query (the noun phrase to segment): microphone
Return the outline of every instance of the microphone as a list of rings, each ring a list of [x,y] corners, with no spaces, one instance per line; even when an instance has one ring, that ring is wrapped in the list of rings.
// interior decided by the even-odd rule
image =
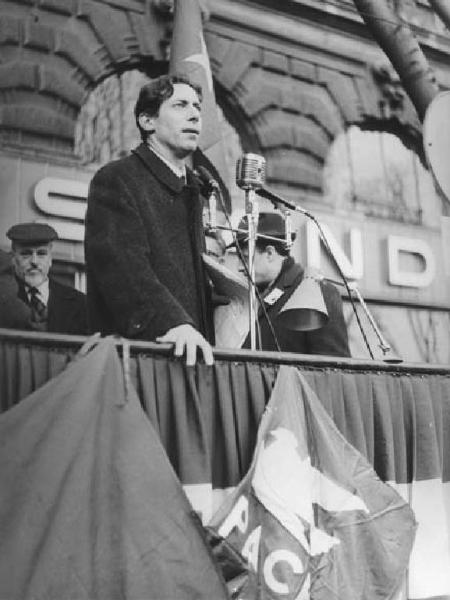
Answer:
[[[255,190],[256,194],[272,202],[278,210],[280,204],[288,209],[295,210],[307,216],[312,216],[308,212],[299,206],[292,203],[288,202],[270,190],[264,187],[266,162],[263,156],[255,154],[249,153],[244,155],[237,161],[236,168],[236,184],[241,188],[245,190]]]
[[[217,228],[217,218],[216,214],[217,204],[217,194],[220,194],[220,187],[217,181],[205,167],[200,165],[196,170],[203,184],[202,193],[208,196],[209,229],[214,230]]]
[[[244,155],[237,161],[236,168],[236,184],[241,188],[245,190],[255,190],[261,188],[265,181],[265,168],[266,162],[263,156],[255,154],[249,153]]]

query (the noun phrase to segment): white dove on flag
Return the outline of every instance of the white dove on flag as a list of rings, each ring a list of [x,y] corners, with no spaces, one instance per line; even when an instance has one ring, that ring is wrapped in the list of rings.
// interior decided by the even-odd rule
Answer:
[[[248,559],[250,567],[240,597],[245,598],[300,600],[323,600],[349,598],[391,600],[404,577],[414,539],[415,527],[414,513],[405,501],[388,485],[381,481],[365,457],[345,439],[300,372],[295,368],[282,365],[259,427],[256,447],[251,466],[244,479],[215,515],[211,523],[227,541]]]
[[[312,556],[329,551],[333,546],[341,543],[337,538],[314,526],[313,503],[317,504],[326,510],[339,512],[360,510],[369,513],[369,509],[360,497],[339,486],[310,464],[309,456],[302,459],[297,450],[298,441],[294,433],[287,428],[279,427],[268,433],[274,438],[274,442],[262,444],[257,459],[252,484],[255,494],[259,500],[286,528]],[[308,526],[310,530],[309,543],[304,531]]]

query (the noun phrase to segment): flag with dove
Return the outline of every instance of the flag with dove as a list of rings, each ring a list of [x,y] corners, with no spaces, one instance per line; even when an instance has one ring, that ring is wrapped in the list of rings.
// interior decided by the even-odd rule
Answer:
[[[300,373],[295,368],[282,366],[259,428],[257,445],[249,472],[229,498],[222,505],[210,524],[248,560],[248,576],[234,596],[242,600],[284,599],[290,600],[392,599],[401,585],[407,567],[417,525],[412,510],[393,488],[381,481],[364,457],[346,441]]]

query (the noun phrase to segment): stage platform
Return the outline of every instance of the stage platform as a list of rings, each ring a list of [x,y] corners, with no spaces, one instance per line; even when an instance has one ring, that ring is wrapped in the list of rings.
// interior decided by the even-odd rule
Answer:
[[[219,499],[221,491],[237,486],[250,465],[260,419],[270,395],[280,365],[291,365],[302,373],[344,437],[368,459],[381,479],[394,486],[413,508],[419,525],[410,565],[408,598],[450,598],[450,423],[450,365],[399,364],[269,352],[215,350],[215,363],[211,368],[201,363],[187,368],[182,360],[172,358],[170,346],[143,342],[125,342],[118,337],[115,341],[120,356],[129,352],[129,374],[144,409],[158,433],[172,464],[188,495],[195,505],[195,496],[203,486],[212,487]],[[0,408],[4,412],[64,370],[86,341],[84,337],[0,330]],[[198,507],[205,520],[214,507]]]

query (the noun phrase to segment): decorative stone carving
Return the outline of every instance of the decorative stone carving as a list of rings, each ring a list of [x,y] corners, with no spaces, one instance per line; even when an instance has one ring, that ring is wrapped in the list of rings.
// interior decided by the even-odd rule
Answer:
[[[426,165],[423,149],[421,124],[414,106],[402,86],[399,76],[390,63],[381,62],[369,66],[374,88],[372,94],[376,96],[376,104],[370,113],[366,113],[362,122],[363,126],[373,130],[388,131],[398,136],[408,148],[413,149],[421,160],[422,164]]]
[[[156,12],[163,16],[167,18],[173,18],[174,8],[174,0],[151,0],[152,6]]]
[[[152,5],[161,15],[165,15],[169,17],[173,17],[174,9],[174,0],[152,0]],[[209,19],[210,13],[207,2],[206,0],[199,0],[203,23]]]
[[[405,109],[405,102],[406,94],[402,86],[399,78],[392,66],[385,63],[382,63],[372,66],[372,74],[380,92],[380,99],[379,103],[382,118],[390,119],[395,116],[400,118]]]

